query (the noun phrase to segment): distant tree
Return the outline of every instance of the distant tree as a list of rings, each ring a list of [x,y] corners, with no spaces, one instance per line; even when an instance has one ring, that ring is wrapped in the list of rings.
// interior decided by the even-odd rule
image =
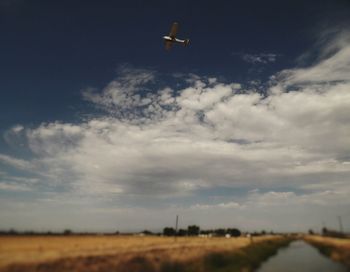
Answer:
[[[174,236],[175,234],[176,233],[174,228],[170,227],[165,227],[163,230],[163,235],[166,236]]]
[[[187,234],[187,230],[183,229],[179,229],[178,232],[178,236],[186,236]]]
[[[119,235],[121,233],[119,231],[115,231],[114,233],[115,235]]]
[[[188,235],[191,236],[195,236],[199,235],[200,229],[200,227],[195,225],[190,225],[192,226],[188,226]]]
[[[314,235],[314,231],[311,229],[309,229],[308,232],[310,235]]]
[[[207,235],[213,233],[213,231],[211,230],[200,230],[200,234]]]
[[[221,228],[222,229],[215,229],[214,232],[216,236],[225,236],[226,234],[226,230]]]
[[[328,229],[325,227],[323,227],[322,230],[322,235],[327,235],[328,233]]]
[[[261,233],[261,235],[266,235],[266,231],[264,230],[262,230]]]
[[[8,231],[8,235],[18,235],[19,234],[17,230],[13,229],[11,229]]]
[[[65,229],[63,232],[64,235],[71,235],[72,233],[73,232],[69,229]]]
[[[233,237],[237,237],[241,236],[241,231],[236,228],[231,228],[233,229],[229,229],[227,230],[228,234],[229,234]]]
[[[146,235],[153,235],[153,232],[152,232],[148,230],[144,230],[142,233]]]

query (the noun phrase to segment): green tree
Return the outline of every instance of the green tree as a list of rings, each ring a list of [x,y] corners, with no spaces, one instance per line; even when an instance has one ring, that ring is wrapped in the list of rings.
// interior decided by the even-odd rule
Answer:
[[[228,232],[232,237],[237,237],[241,236],[241,231],[236,228],[231,228],[233,229],[228,229],[227,233]]]
[[[195,225],[190,225],[192,226],[188,226],[188,235],[191,236],[195,236],[199,235],[200,229],[200,227]]]
[[[71,235],[72,233],[73,232],[69,229],[65,229],[63,232],[64,235]]]
[[[170,227],[165,227],[163,230],[163,235],[166,236],[174,236],[176,233],[174,228]]]
[[[215,229],[214,232],[216,236],[225,236],[226,234],[226,230],[221,228],[222,229]]]
[[[178,232],[178,236],[186,236],[187,234],[187,230],[185,229],[179,229]]]

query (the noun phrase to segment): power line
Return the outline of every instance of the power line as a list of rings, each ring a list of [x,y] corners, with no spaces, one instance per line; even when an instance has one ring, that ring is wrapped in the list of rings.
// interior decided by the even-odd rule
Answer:
[[[338,216],[339,228],[339,230],[342,234],[343,232],[343,227],[342,220],[341,216]]]

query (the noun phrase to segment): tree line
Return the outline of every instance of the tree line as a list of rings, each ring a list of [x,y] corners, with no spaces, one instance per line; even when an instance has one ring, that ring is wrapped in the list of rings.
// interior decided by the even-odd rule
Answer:
[[[186,228],[188,229],[180,229],[176,231],[173,227],[165,227],[163,230],[163,235],[166,236],[189,236],[208,235],[219,236],[223,237],[224,236],[229,235],[232,237],[237,237],[241,236],[241,232],[239,229],[235,228],[229,228],[225,229],[223,228],[208,230],[201,230],[199,226],[195,225],[191,225]]]

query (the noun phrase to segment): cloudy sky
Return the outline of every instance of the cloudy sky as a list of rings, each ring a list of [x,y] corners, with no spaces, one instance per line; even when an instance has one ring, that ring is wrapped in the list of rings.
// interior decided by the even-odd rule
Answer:
[[[246,230],[305,231],[311,228],[318,230],[323,226],[338,229],[337,216],[341,216],[346,230],[350,231],[350,36],[349,27],[350,5],[348,1],[258,1],[208,1],[199,6],[193,1],[148,1],[119,1],[99,3],[95,1],[62,1],[52,2],[42,1],[0,0],[0,73],[0,218],[0,229],[45,230],[113,231],[158,230],[174,224],[176,214],[180,214],[180,228],[194,223],[204,228],[237,227]],[[169,53],[164,50],[161,37],[167,34],[174,19],[180,23],[179,38],[191,38],[190,47],[175,46]]]

